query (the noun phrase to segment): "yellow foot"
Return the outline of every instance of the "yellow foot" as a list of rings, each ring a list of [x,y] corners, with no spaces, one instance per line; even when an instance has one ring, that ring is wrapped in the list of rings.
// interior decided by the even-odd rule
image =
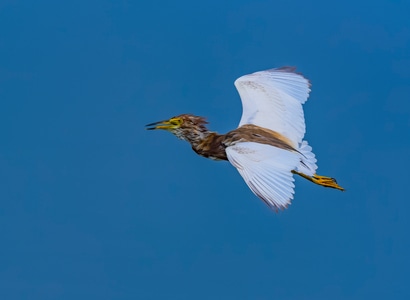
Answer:
[[[322,176],[316,174],[311,177],[312,182],[317,183],[315,184],[321,185],[327,187],[334,188],[343,191],[345,191],[345,189],[338,185],[336,179],[330,177]]]
[[[322,176],[316,174],[311,177],[302,173],[292,170],[292,173],[296,174],[308,180],[313,182],[313,183],[327,187],[334,188],[343,191],[345,191],[345,189],[338,185],[336,181],[336,179],[330,177]]]

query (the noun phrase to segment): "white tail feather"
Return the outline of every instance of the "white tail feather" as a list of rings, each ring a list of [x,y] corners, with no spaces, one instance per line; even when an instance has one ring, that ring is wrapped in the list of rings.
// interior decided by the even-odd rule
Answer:
[[[303,141],[300,145],[298,150],[301,154],[301,159],[300,163],[296,169],[296,171],[304,174],[309,176],[313,176],[315,173],[317,168],[315,154],[312,151],[312,146],[308,145],[307,141]]]

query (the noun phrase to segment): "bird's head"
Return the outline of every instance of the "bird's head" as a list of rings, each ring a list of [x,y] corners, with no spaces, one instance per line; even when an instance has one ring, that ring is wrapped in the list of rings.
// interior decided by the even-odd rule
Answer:
[[[193,144],[204,138],[209,131],[205,126],[208,122],[202,117],[189,114],[183,114],[178,116],[173,117],[167,120],[156,122],[146,125],[148,130],[162,129],[171,132],[179,138],[187,141]]]

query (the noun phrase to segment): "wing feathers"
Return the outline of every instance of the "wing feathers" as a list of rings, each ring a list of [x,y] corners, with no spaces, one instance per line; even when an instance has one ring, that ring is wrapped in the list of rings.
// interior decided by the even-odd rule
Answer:
[[[294,193],[294,182],[292,170],[296,170],[312,177],[316,170],[316,159],[310,146],[303,139],[305,132],[305,124],[302,106],[308,98],[310,90],[310,82],[300,74],[295,72],[295,67],[283,67],[281,68],[258,72],[240,77],[234,82],[242,101],[243,111],[239,126],[251,124],[272,130],[286,137],[297,151],[289,151],[268,145],[249,142],[238,143],[226,148],[228,160],[235,166],[251,190],[268,205],[276,210],[285,208],[289,205]]]
[[[297,145],[301,142],[305,133],[305,125],[302,104],[307,100],[310,90],[310,84],[308,80],[301,75],[294,72],[295,68],[285,67],[284,68],[274,69],[258,72],[240,77],[235,81],[235,85],[241,97],[243,108],[243,114],[239,126],[246,124],[253,124],[273,130],[284,135]]]
[[[243,142],[226,148],[228,159],[237,169],[253,193],[265,202],[269,206],[275,209],[284,209],[289,205],[294,193],[293,176],[291,172],[299,163],[300,159],[300,154],[278,148],[268,145],[249,142]]]

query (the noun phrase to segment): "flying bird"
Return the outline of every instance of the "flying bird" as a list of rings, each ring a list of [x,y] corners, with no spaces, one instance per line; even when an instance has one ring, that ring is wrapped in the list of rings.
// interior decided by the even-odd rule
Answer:
[[[270,207],[275,210],[287,208],[293,198],[294,190],[294,173],[316,184],[344,191],[334,178],[316,175],[317,161],[310,145],[304,140],[305,128],[305,122],[302,106],[307,100],[310,90],[310,82],[302,74],[295,72],[295,67],[282,67],[274,69],[256,72],[239,78],[234,83],[239,93],[242,102],[243,112],[238,128],[224,134],[220,134],[207,130],[205,118],[189,114],[184,114],[162,121],[146,125],[149,130],[160,129],[169,131],[179,138],[190,143],[196,153],[207,158],[218,160],[228,160],[238,171],[254,194],[261,199]]]

